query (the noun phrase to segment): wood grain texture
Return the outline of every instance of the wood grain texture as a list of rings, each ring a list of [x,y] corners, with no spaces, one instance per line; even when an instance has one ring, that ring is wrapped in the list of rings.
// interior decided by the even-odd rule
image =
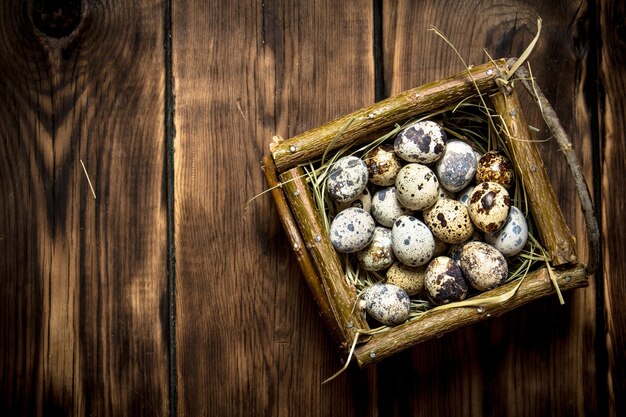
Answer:
[[[42,11],[22,1],[0,3],[0,251],[0,409],[3,415],[99,416],[164,415],[168,409],[167,311],[163,310],[166,293],[166,213],[163,183],[164,176],[162,2],[146,0],[130,2],[107,1],[84,4],[81,21],[68,26],[71,34],[60,39],[44,37],[31,23],[44,18]],[[79,14],[55,9],[55,20],[75,19]],[[82,159],[95,189],[97,200],[93,196],[80,163]]]
[[[270,415],[362,415],[370,400],[361,400],[370,380],[354,370],[325,387],[320,383],[342,366],[294,258],[268,194],[256,199],[245,209],[246,201],[266,188],[259,164],[274,133],[287,138],[373,101],[373,65],[371,38],[371,2],[361,1],[347,4],[332,2],[207,2],[199,1],[173,2],[173,65],[176,98],[175,187],[178,412],[179,416],[212,415],[233,416]]]
[[[603,232],[605,309],[607,331],[606,338],[609,366],[608,380],[610,404],[609,412],[611,416],[620,416],[626,414],[626,305],[623,301],[626,297],[626,261],[624,255],[626,251],[626,226],[622,220],[626,202],[623,186],[626,167],[626,98],[626,65],[623,58],[626,51],[626,8],[623,2],[599,1],[598,13],[601,33],[599,69],[603,94],[600,99],[599,115],[602,150],[601,156],[602,182],[602,212],[601,219]]]
[[[379,364],[380,412],[384,414],[404,410],[415,415],[427,415],[433,408],[447,415],[595,415],[597,410],[595,376],[595,290],[593,286],[566,296],[566,305],[562,308],[554,298],[534,303],[489,323],[482,323],[416,347],[412,352]],[[496,2],[435,1],[420,2],[419,8],[410,1],[383,2],[383,57],[385,94],[389,95],[443,76],[449,71],[461,70],[462,64],[451,48],[427,29],[435,25],[449,38],[470,65],[485,61],[484,48],[494,57],[519,56],[536,32],[536,14],[543,18],[544,30],[531,58],[533,72],[571,135],[588,179],[592,177],[591,139],[587,104],[583,94],[586,72],[589,16],[585,2],[533,2],[504,1]],[[562,156],[548,142],[541,151],[566,219],[577,240],[577,253],[586,254],[583,218],[575,202],[575,192]],[[548,137],[536,110],[526,112],[530,124],[542,127],[537,139]],[[392,390],[401,385],[403,394],[399,398]],[[397,382],[397,374],[405,378]]]

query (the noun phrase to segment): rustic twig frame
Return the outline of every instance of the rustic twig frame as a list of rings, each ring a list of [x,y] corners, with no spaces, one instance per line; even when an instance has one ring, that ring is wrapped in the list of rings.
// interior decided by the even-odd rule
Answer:
[[[505,313],[531,301],[554,293],[553,280],[564,290],[588,286],[586,267],[578,263],[574,239],[564,219],[539,152],[528,129],[519,100],[512,85],[503,81],[508,68],[505,60],[501,59],[477,66],[442,80],[412,89],[298,135],[288,140],[275,140],[263,162],[266,177],[277,205],[279,216],[323,318],[335,338],[345,351],[356,337],[360,337],[354,356],[360,367],[371,364],[409,347],[461,327]],[[556,270],[551,271],[544,267],[528,275],[511,298],[501,304],[433,310],[389,330],[366,337],[357,335],[357,330],[368,331],[368,324],[355,308],[358,298],[356,290],[344,277],[336,252],[322,226],[302,170],[296,166],[340,148],[364,143],[382,129],[412,117],[456,103],[478,92],[484,96],[489,96],[506,132],[505,140],[518,175],[522,178],[539,235]],[[504,294],[512,290],[519,282],[511,282],[472,298],[477,300]]]

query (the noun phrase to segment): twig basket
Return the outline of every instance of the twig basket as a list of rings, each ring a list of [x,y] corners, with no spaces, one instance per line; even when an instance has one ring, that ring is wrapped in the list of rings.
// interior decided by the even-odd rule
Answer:
[[[523,182],[538,234],[551,260],[553,271],[543,267],[528,274],[512,297],[501,303],[470,308],[464,307],[434,310],[382,332],[360,337],[354,355],[359,366],[367,365],[414,345],[458,328],[507,312],[531,301],[554,293],[554,278],[561,291],[588,286],[586,267],[579,263],[575,249],[575,240],[565,222],[537,147],[532,140],[517,94],[511,84],[501,82],[509,69],[506,60],[502,59],[471,68],[448,78],[412,89],[286,140],[275,137],[263,162],[265,176],[277,206],[279,216],[313,296],[332,335],[342,349],[349,349],[358,331],[368,331],[368,323],[355,306],[358,296],[356,288],[345,278],[342,265],[325,228],[300,164],[345,147],[367,143],[384,129],[413,117],[457,103],[480,92],[484,97],[489,97],[507,132],[506,144],[517,174]],[[510,282],[473,298],[480,299],[504,294],[512,290],[518,283]]]

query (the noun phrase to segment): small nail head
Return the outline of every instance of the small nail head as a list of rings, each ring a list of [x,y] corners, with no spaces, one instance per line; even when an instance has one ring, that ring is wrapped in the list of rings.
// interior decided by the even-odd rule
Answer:
[[[368,116],[371,120],[372,119],[375,117],[375,114],[373,113],[369,113]]]
[[[295,196],[299,196],[300,194],[301,193],[297,190],[293,192],[294,197]]]
[[[489,76],[493,75],[493,71],[492,69],[488,69],[486,72],[487,75]]]
[[[295,145],[291,145],[289,148],[290,152],[295,153],[297,149]]]
[[[480,313],[484,313],[485,310],[484,307],[480,306],[477,308],[477,312]]]
[[[376,353],[374,352],[372,352],[369,354],[370,358],[374,358],[376,357]]]
[[[322,239],[320,235],[316,235],[314,239],[317,242],[321,242]]]

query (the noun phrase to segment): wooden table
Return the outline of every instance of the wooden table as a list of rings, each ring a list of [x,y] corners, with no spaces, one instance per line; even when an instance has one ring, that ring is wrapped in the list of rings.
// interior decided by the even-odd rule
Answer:
[[[527,416],[626,415],[626,273],[624,208],[626,53],[624,2],[462,1],[226,1],[116,0],[1,1],[0,4],[0,369],[0,408],[2,415],[93,416],[151,415],[207,416],[504,415]],[[427,29],[438,26],[470,64],[486,62],[485,48],[493,57],[519,56],[535,35],[537,14],[543,18],[543,31],[530,59],[533,71],[571,135],[593,194],[603,233],[602,263],[590,287],[567,294],[565,307],[552,297],[492,320],[440,337],[362,371],[354,367],[327,386],[320,383],[342,366],[293,257],[268,194],[246,203],[266,188],[259,164],[274,133],[287,137],[401,91],[460,71],[464,66],[451,48]],[[542,151],[565,216],[578,239],[578,252],[585,254],[584,222],[566,164],[534,111],[530,123],[541,128]]]

